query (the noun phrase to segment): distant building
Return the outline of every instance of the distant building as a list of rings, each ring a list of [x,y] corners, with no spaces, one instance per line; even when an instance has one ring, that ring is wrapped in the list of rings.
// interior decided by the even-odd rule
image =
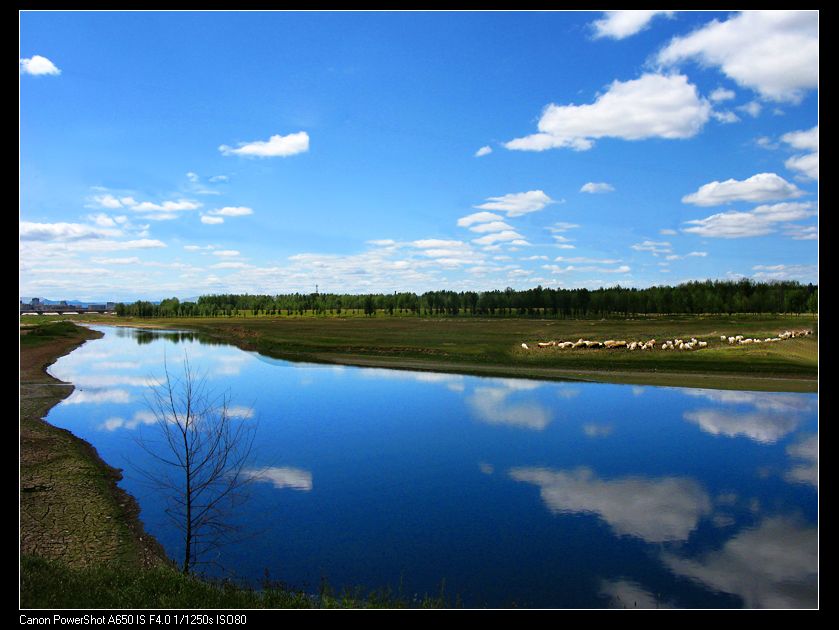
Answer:
[[[107,302],[106,306],[106,310],[112,311],[115,310],[116,306],[116,303],[112,302]]]
[[[35,307],[40,305],[40,299],[36,297],[37,298],[32,298],[31,303],[30,301],[31,306]]]

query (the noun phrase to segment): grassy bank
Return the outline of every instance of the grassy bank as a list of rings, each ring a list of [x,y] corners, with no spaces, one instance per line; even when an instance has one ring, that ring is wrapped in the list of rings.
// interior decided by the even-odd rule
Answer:
[[[750,346],[731,346],[720,342],[720,334],[765,338],[787,329],[817,329],[817,320],[811,316],[734,316],[677,316],[624,319],[591,320],[371,317],[263,317],[150,319],[84,317],[89,321],[126,325],[187,328],[197,330],[214,339],[271,356],[291,360],[393,368],[455,372],[485,375],[709,388],[812,392],[817,391],[818,365],[818,336]],[[695,337],[709,342],[708,348],[692,352],[535,349],[535,343],[543,340],[670,339]],[[520,347],[523,341],[532,347],[528,352]]]
[[[22,554],[33,554],[58,560],[72,567],[114,564],[149,566],[163,562],[163,551],[143,530],[137,518],[140,509],[134,500],[117,486],[122,474],[101,460],[93,447],[64,430],[54,427],[43,420],[50,408],[72,393],[73,385],[61,382],[46,373],[46,368],[58,358],[101,334],[64,322],[21,328],[20,345],[20,545]]]
[[[162,547],[142,529],[137,502],[117,486],[122,473],[104,463],[90,444],[42,420],[50,408],[71,394],[74,385],[57,380],[45,372],[48,366],[86,341],[102,335],[65,321],[38,320],[21,326],[20,349],[20,608],[217,608],[228,609],[249,608],[440,607],[447,604],[440,596],[408,601],[387,591],[364,593],[357,591],[336,596],[327,590],[314,596],[271,583],[258,590],[233,584],[212,582],[180,573],[166,557]]]
[[[98,608],[121,609],[156,608],[215,609],[286,608],[374,608],[443,607],[447,602],[441,597],[427,597],[415,600],[407,600],[387,591],[364,594],[353,592],[336,595],[326,590],[318,594],[309,594],[269,584],[258,590],[226,582],[212,582],[184,575],[167,564],[143,569],[129,566],[104,566],[92,568],[70,568],[66,564],[34,556],[26,556],[22,559],[21,606],[25,608]]]

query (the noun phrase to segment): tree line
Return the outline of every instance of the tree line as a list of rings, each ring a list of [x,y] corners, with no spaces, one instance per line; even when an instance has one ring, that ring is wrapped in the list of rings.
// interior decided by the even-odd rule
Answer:
[[[430,291],[420,294],[409,292],[350,294],[327,293],[262,295],[240,294],[222,294],[201,296],[194,302],[170,298],[157,303],[146,301],[116,304],[117,315],[139,317],[201,317],[279,315],[303,315],[436,316],[591,318],[626,317],[633,315],[652,314],[818,313],[818,286],[791,281],[759,282],[743,279],[736,281],[695,281],[673,286],[657,286],[646,288],[615,287],[594,289],[578,288],[574,289],[537,287],[525,290],[504,289],[479,292],[471,291]]]

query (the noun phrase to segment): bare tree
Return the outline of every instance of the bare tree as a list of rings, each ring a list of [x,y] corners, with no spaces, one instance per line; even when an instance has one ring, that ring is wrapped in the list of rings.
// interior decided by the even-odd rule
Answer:
[[[153,438],[142,437],[138,441],[141,447],[161,464],[153,470],[143,470],[144,475],[165,495],[167,515],[183,535],[184,549],[182,572],[187,575],[200,560],[201,556],[227,542],[236,529],[231,520],[232,511],[243,498],[244,487],[252,478],[244,471],[253,446],[254,425],[245,419],[231,416],[229,394],[212,394],[207,385],[206,377],[195,372],[185,354],[182,376],[172,375],[164,358],[165,379],[152,387],[147,402],[154,416],[154,423],[158,430]]]

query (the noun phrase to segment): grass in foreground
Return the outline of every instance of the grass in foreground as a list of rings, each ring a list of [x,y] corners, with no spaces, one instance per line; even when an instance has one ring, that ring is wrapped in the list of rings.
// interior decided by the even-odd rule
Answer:
[[[384,591],[363,595],[356,591],[335,596],[328,591],[315,595],[270,585],[258,590],[227,582],[213,582],[190,576],[186,576],[174,568],[163,565],[145,569],[125,566],[107,566],[73,569],[63,563],[34,556],[24,556],[21,560],[21,608],[102,608],[125,609],[154,608],[213,609],[278,608],[400,608],[413,607],[432,608],[443,607],[447,604],[442,597],[427,597],[414,601],[407,601]]]

